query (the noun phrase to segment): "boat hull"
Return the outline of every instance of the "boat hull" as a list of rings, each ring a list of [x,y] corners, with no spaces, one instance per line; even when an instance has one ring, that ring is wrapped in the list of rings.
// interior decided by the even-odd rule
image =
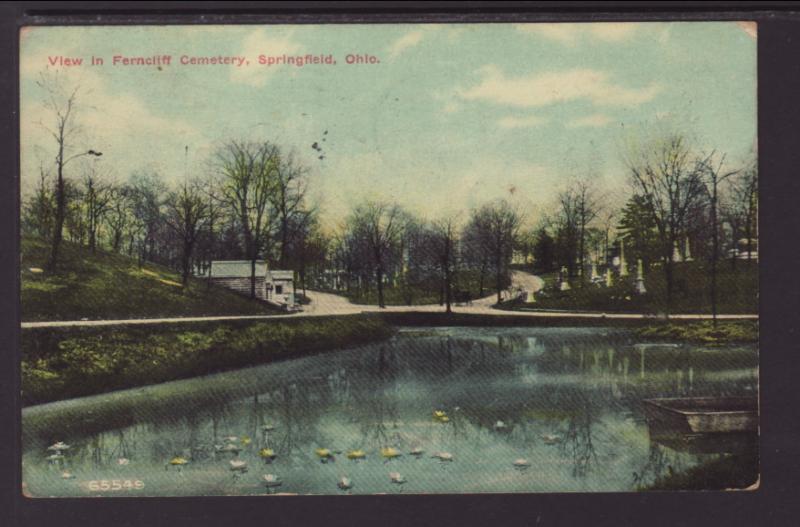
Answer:
[[[674,398],[648,399],[643,401],[644,412],[652,436],[692,434],[758,433],[758,404],[756,398],[744,397],[703,397],[701,398]]]

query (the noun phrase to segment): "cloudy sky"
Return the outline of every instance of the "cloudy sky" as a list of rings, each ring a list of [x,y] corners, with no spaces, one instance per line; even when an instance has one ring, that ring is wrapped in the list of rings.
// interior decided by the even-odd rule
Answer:
[[[101,150],[104,154],[100,162],[120,180],[137,170],[155,170],[168,181],[207,170],[209,154],[227,139],[268,139],[290,149],[309,168],[315,195],[330,223],[335,223],[353,204],[365,198],[392,199],[425,216],[468,209],[492,198],[506,197],[521,204],[533,221],[570,177],[594,177],[614,198],[628,179],[621,158],[626,143],[657,128],[684,130],[700,149],[724,151],[734,163],[754,154],[756,138],[756,30],[750,23],[683,23],[591,24],[391,25],[29,28],[21,33],[21,111],[23,192],[37,176],[39,164],[53,164],[55,145],[43,126],[51,125],[52,117],[42,105],[43,95],[35,81],[42,72],[58,73],[64,86],[78,86],[80,135],[75,136],[71,151]],[[337,66],[258,66],[258,55],[309,54],[334,54]],[[250,66],[182,66],[175,63],[181,57],[244,56]],[[112,66],[112,56],[143,57],[172,54],[170,66]],[[381,63],[369,65],[345,65],[346,54],[373,54]],[[50,56],[84,57],[82,67],[50,66]],[[106,59],[103,66],[86,65],[92,55]],[[77,178],[80,162],[69,164],[67,174]],[[324,160],[311,146],[315,141],[323,145]]]

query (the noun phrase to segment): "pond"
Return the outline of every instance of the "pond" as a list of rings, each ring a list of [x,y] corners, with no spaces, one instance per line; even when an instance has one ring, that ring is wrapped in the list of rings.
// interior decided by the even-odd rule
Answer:
[[[725,454],[675,450],[650,441],[640,402],[647,397],[756,395],[758,384],[756,345],[716,347],[671,343],[642,343],[625,330],[586,328],[404,328],[391,340],[358,348],[191,379],[26,408],[23,412],[23,483],[27,496],[125,496],[258,495],[272,493],[327,494],[633,491],[654,481],[656,477],[683,470]],[[58,451],[47,448],[60,441],[69,445]]]

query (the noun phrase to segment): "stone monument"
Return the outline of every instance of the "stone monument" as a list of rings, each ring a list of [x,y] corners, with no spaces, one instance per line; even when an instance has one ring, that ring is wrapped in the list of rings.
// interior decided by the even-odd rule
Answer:
[[[566,276],[568,272],[566,266],[561,268],[559,280],[559,291],[565,291],[570,290],[570,286]]]
[[[643,264],[641,259],[637,259],[637,274],[635,284],[635,290],[637,294],[645,294],[646,290],[644,282],[643,271]]]
[[[627,263],[625,259],[624,246],[624,239],[620,239],[620,254],[619,273],[620,277],[624,277],[628,276]]]

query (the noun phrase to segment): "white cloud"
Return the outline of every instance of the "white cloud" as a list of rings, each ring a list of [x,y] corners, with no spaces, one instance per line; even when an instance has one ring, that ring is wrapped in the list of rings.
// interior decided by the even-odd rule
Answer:
[[[613,121],[610,117],[604,114],[595,114],[570,121],[566,126],[574,128],[587,127],[602,127]]]
[[[536,116],[528,116],[524,117],[512,116],[508,116],[497,121],[497,123],[500,127],[509,129],[534,127],[546,122],[546,119]]]
[[[661,89],[656,83],[640,89],[627,88],[610,81],[608,73],[590,69],[575,69],[509,78],[496,65],[488,65],[479,70],[483,75],[483,81],[471,88],[459,91],[459,95],[466,100],[479,100],[519,107],[539,107],[547,105],[584,99],[598,106],[636,105],[652,100]]]
[[[145,99],[136,95],[112,90],[103,78],[92,70],[85,69],[79,73],[66,74],[59,80],[64,87],[78,86],[74,124],[79,132],[71,136],[69,143],[71,153],[83,151],[90,148],[102,152],[103,156],[100,161],[114,167],[118,173],[124,175],[158,158],[161,162],[152,166],[168,177],[182,173],[184,146],[200,147],[207,143],[207,139],[195,126],[180,118],[162,115],[152,109]],[[48,161],[54,157],[55,141],[44,127],[53,128],[53,112],[44,106],[42,95],[32,94],[23,98],[20,123],[21,135],[26,142],[22,150],[22,164],[23,174],[33,174],[40,158]]]
[[[576,45],[581,38],[586,38],[608,42],[620,42],[630,39],[638,30],[641,24],[635,23],[609,22],[597,22],[595,23],[543,23],[519,24],[515,27],[522,32],[539,36],[567,45]]]
[[[251,62],[250,66],[231,68],[230,78],[232,82],[240,83],[256,87],[262,87],[276,71],[287,66],[269,66],[257,64],[257,57],[262,54],[269,56],[295,55],[302,54],[303,48],[300,44],[292,40],[292,31],[287,31],[270,28],[257,30],[245,37],[240,55],[247,57]]]
[[[416,30],[408,33],[396,40],[389,48],[389,54],[392,59],[398,56],[408,49],[418,45],[423,40],[424,34],[422,30]]]

